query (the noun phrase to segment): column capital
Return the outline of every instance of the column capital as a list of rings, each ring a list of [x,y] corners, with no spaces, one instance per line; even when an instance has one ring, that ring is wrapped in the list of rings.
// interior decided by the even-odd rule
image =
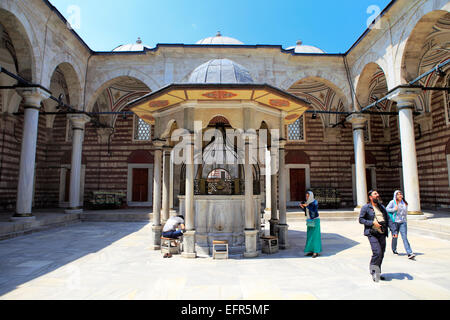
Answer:
[[[104,144],[108,143],[109,140],[111,135],[114,133],[114,129],[112,128],[98,128],[96,129],[98,137],[98,141],[100,144]]]
[[[24,99],[24,104],[29,107],[40,108],[41,104],[42,101],[49,98],[51,96],[50,92],[43,88],[37,87],[22,87],[16,89],[17,93]]]
[[[350,114],[346,119],[346,121],[352,123],[353,129],[364,129],[368,120],[368,118],[366,115],[362,114]]]
[[[397,102],[397,107],[398,109],[407,108],[414,108],[418,97],[422,91],[422,89],[413,87],[412,88],[408,87],[400,87],[395,90],[389,94],[387,98],[390,100]]]
[[[89,122],[90,122],[91,118],[88,116],[84,114],[69,114],[68,117],[72,125],[73,129],[80,129],[84,130],[85,124]]]

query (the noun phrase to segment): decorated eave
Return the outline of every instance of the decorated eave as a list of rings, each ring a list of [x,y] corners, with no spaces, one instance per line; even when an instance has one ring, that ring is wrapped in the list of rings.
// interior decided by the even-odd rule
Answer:
[[[154,125],[155,121],[154,113],[164,111],[175,107],[187,101],[252,101],[264,106],[277,110],[286,112],[285,124],[292,124],[306,112],[310,105],[310,102],[272,86],[267,84],[239,83],[241,84],[217,84],[204,83],[200,84],[172,84],[134,100],[129,103],[130,110],[147,123]]]

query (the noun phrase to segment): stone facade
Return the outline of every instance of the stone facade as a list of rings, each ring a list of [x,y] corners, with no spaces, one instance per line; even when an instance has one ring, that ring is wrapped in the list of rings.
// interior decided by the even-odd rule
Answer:
[[[68,27],[63,17],[45,0],[5,0],[0,3],[1,64],[4,68],[48,89],[56,97],[61,96],[64,102],[78,109],[90,112],[127,111],[125,105],[129,101],[171,83],[186,82],[194,69],[213,58],[225,57],[245,67],[256,83],[267,83],[311,101],[313,110],[349,112],[361,109],[400,85],[404,85],[450,57],[448,51],[433,51],[449,42],[450,34],[449,2],[442,0],[396,0],[376,23],[344,54],[300,54],[274,46],[159,45],[155,48],[133,53],[113,52],[94,52]],[[344,115],[318,115],[317,120],[305,113],[305,139],[301,141],[287,141],[286,153],[300,151],[308,156],[286,163],[288,169],[306,168],[310,188],[323,187],[337,189],[340,194],[342,207],[356,206],[355,162],[352,125],[332,127],[345,119]],[[129,193],[129,157],[135,151],[146,151],[153,157],[155,148],[151,142],[134,140],[135,117],[131,116],[100,115],[97,122],[103,125],[86,124],[82,153],[84,201],[89,200],[90,192],[99,190]],[[424,91],[417,96],[415,109],[423,114],[414,118],[418,173],[422,207],[450,208],[449,162],[450,116],[445,91]],[[70,169],[72,148],[71,133],[66,115],[39,115],[34,190],[34,208],[58,207],[65,202],[64,170]],[[366,165],[372,187],[377,187],[385,200],[390,200],[395,189],[403,188],[400,131],[397,117],[371,115],[365,142]],[[0,90],[0,210],[13,210],[16,205],[24,116],[13,114],[24,111],[23,100],[14,90]],[[428,86],[448,86],[448,79],[433,73],[419,83]],[[44,99],[41,111],[53,112],[58,110],[55,101]],[[396,103],[390,101],[379,106],[383,111],[396,111]],[[1,73],[0,85],[11,85],[11,79]],[[176,198],[180,186],[175,183],[172,194]]]

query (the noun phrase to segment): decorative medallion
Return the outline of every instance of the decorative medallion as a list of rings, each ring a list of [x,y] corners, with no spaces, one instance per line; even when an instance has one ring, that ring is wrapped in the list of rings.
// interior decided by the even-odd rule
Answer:
[[[285,119],[285,120],[290,121],[296,119],[300,117],[300,115],[296,114],[290,114],[292,115],[288,115]]]
[[[271,99],[269,102],[271,106],[278,107],[288,107],[290,106],[290,102],[288,100],[276,99]]]
[[[234,97],[238,95],[231,92],[223,91],[212,91],[214,92],[209,92],[202,95],[203,96],[207,98],[219,100],[229,99]]]
[[[157,101],[152,101],[149,103],[149,107],[154,108],[160,108],[165,107],[169,105],[169,101],[167,100],[155,100]]]
[[[152,122],[156,121],[154,120],[156,119],[152,116],[150,115],[144,115],[140,116],[141,119],[145,121]]]

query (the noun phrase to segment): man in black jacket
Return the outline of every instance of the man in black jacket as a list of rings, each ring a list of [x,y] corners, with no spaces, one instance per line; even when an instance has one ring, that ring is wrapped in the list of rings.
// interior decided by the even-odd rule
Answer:
[[[378,283],[380,279],[385,281],[385,278],[381,276],[381,265],[383,260],[386,247],[386,239],[389,235],[388,228],[392,231],[394,239],[398,236],[394,225],[385,208],[381,203],[380,196],[376,190],[371,190],[369,193],[369,203],[364,206],[361,210],[359,218],[359,222],[364,225],[364,235],[368,237],[372,250],[372,257],[370,263],[370,272],[374,281]]]

